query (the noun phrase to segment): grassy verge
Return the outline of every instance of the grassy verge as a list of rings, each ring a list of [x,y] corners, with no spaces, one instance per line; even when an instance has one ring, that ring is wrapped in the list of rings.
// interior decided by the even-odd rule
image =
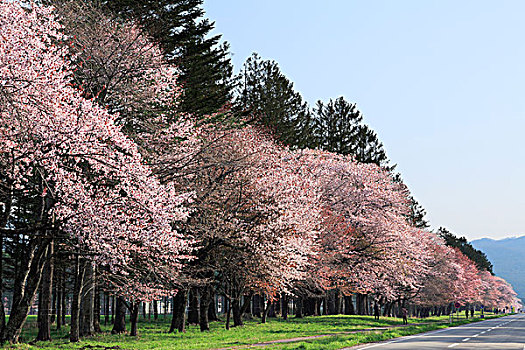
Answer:
[[[461,318],[459,321],[448,323],[448,319],[441,318],[430,322],[426,322],[416,325],[410,325],[407,327],[390,329],[383,331],[375,331],[365,332],[348,335],[341,334],[323,338],[284,344],[275,344],[266,348],[268,349],[291,350],[332,350],[345,348],[355,346],[361,344],[384,341],[399,337],[412,335],[436,330],[465,324],[475,322],[482,321],[483,319],[477,318],[466,320]],[[499,315],[497,316],[490,316],[485,319],[500,317],[505,315]]]
[[[53,342],[40,342],[33,344],[27,344],[36,337],[35,319],[31,318],[21,337],[22,344],[14,345],[9,348],[18,349],[124,349],[129,350],[164,349],[183,350],[210,349],[246,347],[252,344],[282,339],[331,334],[331,336],[284,344],[272,344],[267,347],[274,349],[338,349],[363,343],[385,340],[401,336],[423,332],[448,327],[448,316],[434,317],[423,319],[409,319],[409,322],[418,324],[400,328],[387,328],[394,326],[401,326],[402,320],[395,318],[381,318],[378,322],[369,316],[337,316],[308,317],[301,319],[292,318],[287,321],[279,319],[270,319],[268,323],[262,324],[256,321],[248,321],[244,327],[239,327],[226,331],[222,322],[215,322],[211,324],[211,331],[202,333],[197,326],[189,326],[187,332],[183,334],[168,334],[169,318],[155,321],[139,321],[139,337],[133,338],[126,335],[113,335],[109,334],[110,327],[103,327],[105,333],[86,338],[81,343],[71,344],[68,340],[68,327],[63,328],[61,332],[53,331]],[[463,324],[473,321],[464,319],[451,325]],[[358,333],[348,333],[372,328],[380,328]]]

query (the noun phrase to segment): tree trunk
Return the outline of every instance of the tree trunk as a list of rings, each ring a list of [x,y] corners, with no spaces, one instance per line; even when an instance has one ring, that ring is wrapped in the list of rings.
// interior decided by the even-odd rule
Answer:
[[[154,320],[157,320],[158,318],[158,302],[157,300],[153,300],[153,310]]]
[[[13,296],[13,302],[9,319],[3,333],[0,338],[4,342],[17,343],[28,314],[33,303],[40,283],[45,262],[45,258],[49,242],[49,240],[36,240],[38,241],[32,242],[28,252],[16,277],[17,281],[15,285]]]
[[[298,297],[297,299],[296,306],[295,317],[298,318],[303,318],[303,297]]]
[[[94,324],[94,308],[95,282],[94,267],[92,261],[86,261],[86,264],[82,297],[82,314],[80,332],[80,336],[90,336],[95,333]]]
[[[389,314],[390,302],[386,302],[384,305],[383,316],[385,317],[390,316]]]
[[[282,304],[281,309],[281,314],[283,319],[286,320],[288,319],[288,295],[284,293],[282,293],[281,300]]]
[[[200,301],[200,310],[203,310],[200,313],[199,323],[201,332],[202,331],[209,331],[209,325],[208,312],[211,301],[211,294],[210,287],[207,286],[203,287],[201,296]]]
[[[305,315],[308,316],[317,316],[316,312],[317,308],[317,299],[315,298],[310,297],[306,298],[306,311]]]
[[[97,271],[96,269],[95,271],[95,275],[94,282],[95,286],[94,291],[94,309],[93,322],[93,326],[95,333],[101,333],[102,331],[100,326],[101,312],[101,294],[100,289],[97,285],[96,277]]]
[[[4,236],[3,231],[0,235],[0,308],[1,306],[0,315],[0,342],[4,342],[4,336],[6,324],[6,318],[4,306],[4,299],[3,295],[4,285],[3,262],[4,240]],[[5,193],[9,195],[7,195],[3,202],[4,206],[3,211],[3,215],[0,220],[0,227],[4,228],[8,222],[12,207],[13,193],[13,184],[11,183],[8,188],[10,189]]]
[[[67,295],[66,284],[66,276],[64,275],[61,278],[61,299],[62,307],[61,305],[62,313],[61,317],[62,319],[62,325],[66,325],[67,305],[66,299]],[[65,274],[65,268],[64,270],[64,274]]]
[[[234,326],[235,327],[239,326],[243,326],[242,316],[241,311],[240,302],[240,298],[233,298],[231,302],[232,306]]]
[[[327,306],[325,302],[325,313],[327,313],[329,315],[334,315],[338,312],[336,312],[335,292],[337,292],[333,289],[328,291],[328,296],[326,302],[327,300],[328,304]]]
[[[272,305],[272,303],[270,300],[266,300],[266,299],[263,295],[263,310],[261,323],[266,323],[269,311]]]
[[[320,316],[321,314],[321,300],[318,298],[316,298],[315,301],[315,312],[314,316]]]
[[[188,321],[189,324],[198,324],[199,322],[199,295],[198,290],[195,286],[190,289],[189,296]]]
[[[146,302],[142,302],[142,311],[143,319],[145,320],[147,316],[146,307]]]
[[[111,299],[111,324],[114,324],[115,315],[116,301],[116,296],[112,296]]]
[[[335,299],[335,311],[337,315],[342,314],[342,310],[343,306],[342,299],[341,291],[338,289],[336,290]]]
[[[362,314],[361,299],[361,294],[357,293],[356,292],[355,299],[356,313],[357,315],[361,315]]]
[[[348,315],[354,315],[355,313],[352,297],[352,295],[347,295],[349,296],[344,296],[344,302],[345,314]]]
[[[52,298],[51,307],[50,324],[52,324],[55,322],[56,318],[57,308],[56,309],[57,303],[57,294],[58,290],[57,288],[57,284],[55,280],[53,280],[52,287]]]
[[[86,268],[84,263],[81,264],[78,256],[77,255],[75,266],[75,283],[73,291],[73,297],[71,307],[71,317],[70,342],[78,342],[80,338],[80,305],[84,282],[84,276]]]
[[[245,296],[244,295],[244,300],[242,305],[241,307],[240,314],[241,312],[241,317],[246,314],[251,304],[251,301],[253,293],[249,294],[251,295]]]
[[[140,306],[140,302],[131,302],[131,307],[132,305],[130,312],[131,312],[130,323],[131,323],[130,336],[137,336],[137,331],[138,317]]]
[[[226,316],[226,322],[225,326],[226,330],[229,330],[230,328],[230,323],[231,307],[231,303],[229,298],[225,298],[226,300],[226,311],[227,309]]]
[[[6,322],[6,318],[4,306],[3,289],[3,253],[4,239],[3,234],[4,233],[0,234],[0,307],[1,305],[0,314],[0,336],[4,331]]]
[[[208,321],[210,322],[215,321],[219,321],[216,310],[216,296],[214,291],[212,289],[212,293],[209,307],[208,308]]]
[[[126,303],[124,299],[124,298],[119,296],[116,299],[115,315],[113,328],[111,332],[113,334],[118,334],[126,332]]]
[[[174,332],[176,329],[180,332],[185,332],[186,316],[186,312],[185,312],[187,301],[187,290],[181,288],[173,298],[173,311],[172,320],[169,332]]]
[[[110,299],[109,294],[110,293],[106,292],[104,294],[104,301],[105,299],[104,306],[105,310],[104,311],[104,323],[106,326],[109,322],[110,304],[109,306]]]
[[[54,252],[53,248],[54,246],[52,241],[47,248],[46,260],[43,272],[40,291],[39,299],[38,322],[38,333],[36,339],[38,341],[51,341],[51,316],[52,300],[51,296],[53,288],[53,270],[54,266],[53,257]]]
[[[261,296],[259,295],[255,295],[251,298],[253,299],[252,305],[253,303],[252,314],[253,316],[261,318]]]
[[[56,318],[57,326],[57,330],[60,330],[62,326],[62,276],[57,276],[56,284],[57,283],[55,290],[56,290],[56,312],[57,316]]]
[[[276,317],[275,306],[275,302],[270,302],[268,301],[269,308],[268,309],[267,314],[266,312],[266,317]]]

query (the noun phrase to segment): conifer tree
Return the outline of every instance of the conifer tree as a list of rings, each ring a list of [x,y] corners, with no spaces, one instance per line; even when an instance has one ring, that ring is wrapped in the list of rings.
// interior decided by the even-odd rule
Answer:
[[[255,116],[255,122],[266,127],[271,131],[275,138],[288,145],[297,148],[314,148],[346,155],[353,155],[357,161],[364,163],[373,163],[391,171],[396,167],[390,164],[383,146],[374,130],[364,123],[362,114],[357,108],[356,104],[347,102],[342,96],[327,103],[318,100],[316,107],[311,111],[298,92],[294,90],[293,84],[281,71],[277,63],[272,60],[263,60],[257,53],[253,53],[246,61],[241,72],[237,77],[238,81],[234,105],[237,112]],[[412,226],[423,229],[429,226],[425,218],[426,212],[414,198],[410,196],[410,213],[406,219]],[[402,182],[400,174],[394,174],[395,181]]]
[[[255,122],[268,128],[276,139],[288,145],[300,148],[310,147],[312,142],[311,115],[307,103],[303,101],[302,96],[294,88],[293,84],[281,71],[277,63],[272,60],[263,60],[257,53],[253,53],[246,61],[240,73],[236,78],[238,83],[234,105],[238,112],[249,114],[255,117]]]
[[[466,256],[477,265],[477,266],[481,271],[485,270],[489,272],[494,275],[493,270],[493,265],[488,259],[485,253],[480,250],[476,249],[469,243],[465,237],[458,237],[444,227],[440,227],[437,232],[440,237],[444,239],[446,245],[452,247],[457,248]]]
[[[219,44],[222,35],[209,36],[215,24],[205,17],[202,7],[203,0],[162,0],[158,1],[136,0],[113,0],[103,2],[106,8],[123,19],[137,21],[161,47],[168,61],[178,66],[180,70],[179,81],[183,86],[184,90],[180,111],[187,112],[200,116],[218,111],[231,100],[232,84],[232,66],[230,58],[229,47],[227,43]]]
[[[411,194],[409,198],[410,204],[410,214],[408,220],[411,225],[417,228],[421,229],[425,229],[429,227],[429,222],[425,219],[426,211],[416,199],[415,199]]]
[[[426,214],[426,211],[420,203],[416,200],[411,193],[408,198],[409,202],[409,213],[406,217],[409,224],[414,227],[421,229],[426,229],[430,226],[428,222],[425,218]],[[400,173],[394,173],[393,176],[394,181],[402,183],[404,182],[402,178]]]
[[[315,147],[328,151],[334,152],[345,155],[353,155],[357,161],[364,163],[373,163],[391,170],[393,168],[388,165],[388,158],[382,144],[379,140],[377,134],[367,125],[363,123],[363,118],[361,112],[357,109],[356,104],[349,103],[342,96],[334,100],[330,99],[326,104],[319,100],[314,111],[313,131],[315,140]]]
[[[350,103],[343,98],[345,97],[340,97],[334,100],[330,99],[327,104],[318,100],[314,113],[312,128],[314,143],[309,145],[311,147],[346,155],[353,155],[357,161],[364,163],[373,163],[393,172],[396,165],[390,165],[389,160],[383,146],[374,130],[364,123],[362,114],[357,108],[356,103]],[[429,226],[425,218],[426,212],[411,194],[408,199],[410,204],[410,212],[406,219],[412,226],[423,229]],[[393,177],[396,182],[403,182],[400,174],[394,174]]]

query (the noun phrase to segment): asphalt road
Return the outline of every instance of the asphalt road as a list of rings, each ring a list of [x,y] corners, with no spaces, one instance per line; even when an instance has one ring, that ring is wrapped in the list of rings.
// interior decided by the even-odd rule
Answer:
[[[506,349],[525,350],[525,315],[521,314],[517,314],[500,318],[464,325],[396,339],[389,341],[361,346],[352,348],[361,350],[370,349],[378,350],[405,349],[452,349],[456,350],[467,349],[493,349],[502,350]]]

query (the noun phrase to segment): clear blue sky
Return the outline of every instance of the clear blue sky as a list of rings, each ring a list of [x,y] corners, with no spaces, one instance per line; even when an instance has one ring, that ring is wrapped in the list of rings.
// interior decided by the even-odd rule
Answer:
[[[316,100],[342,96],[356,103],[365,116],[365,121],[376,130],[384,144],[390,159],[395,163],[415,196],[427,210],[432,227],[444,226],[457,234],[473,239],[481,237],[499,238],[525,234],[525,1],[437,0],[414,1],[338,0],[315,1],[285,0],[205,0],[205,9],[208,17],[216,22],[216,33],[221,33],[230,44],[236,71],[254,50],[264,58],[273,58],[312,106]]]

